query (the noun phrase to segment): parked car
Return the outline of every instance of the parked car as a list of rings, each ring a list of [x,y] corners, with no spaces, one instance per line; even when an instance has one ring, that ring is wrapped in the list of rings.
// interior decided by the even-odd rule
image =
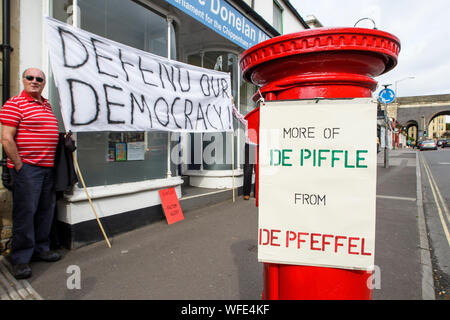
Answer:
[[[450,139],[446,139],[443,143],[442,146],[442,148],[450,147]]]
[[[419,139],[420,140],[417,140],[413,146],[414,149],[417,148],[419,149],[420,145],[423,140]]]
[[[420,151],[427,150],[438,150],[437,145],[435,141],[430,139],[426,139],[428,140],[424,140],[419,143],[419,147]]]
[[[447,139],[439,139],[437,142],[437,146],[439,147],[443,147],[443,145],[446,140]]]

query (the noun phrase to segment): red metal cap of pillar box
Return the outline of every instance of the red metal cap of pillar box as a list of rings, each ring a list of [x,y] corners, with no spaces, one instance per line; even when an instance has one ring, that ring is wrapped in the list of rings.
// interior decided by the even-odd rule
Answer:
[[[261,87],[262,94],[276,93],[296,87],[296,93],[288,92],[289,99],[306,99],[318,97],[330,98],[363,97],[370,96],[375,89],[377,82],[372,78],[387,72],[395,67],[400,49],[400,40],[392,34],[375,29],[355,28],[318,28],[272,38],[254,46],[243,53],[240,60],[240,66],[243,72],[244,79]],[[333,91],[333,86],[352,86],[360,89],[347,91],[337,90]],[[275,100],[284,100],[284,97],[275,97]]]

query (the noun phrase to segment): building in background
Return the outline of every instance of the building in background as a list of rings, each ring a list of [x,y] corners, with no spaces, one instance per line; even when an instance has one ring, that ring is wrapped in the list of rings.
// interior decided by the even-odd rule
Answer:
[[[446,137],[446,119],[450,114],[450,94],[439,94],[435,95],[398,97],[394,102],[388,105],[388,115],[397,121],[399,129],[404,132],[407,137],[410,137],[410,143],[414,146],[419,141],[423,139],[428,138],[436,140],[440,138]]]
[[[324,27],[320,21],[314,16],[316,15],[307,15],[305,20],[309,27],[312,28],[319,28]]]
[[[64,131],[58,101],[58,95],[50,68],[44,18],[48,16],[109,39],[155,54],[186,63],[231,73],[232,93],[238,109],[244,115],[255,107],[252,97],[256,92],[256,87],[244,81],[238,63],[240,54],[253,45],[278,35],[300,31],[310,27],[288,1],[280,0],[120,0],[4,0],[3,8],[11,19],[11,44],[14,50],[8,63],[12,71],[8,82],[2,84],[10,88],[11,96],[21,92],[21,73],[30,66],[41,68],[47,75],[48,81],[43,95],[49,99],[60,122],[60,130]],[[234,154],[235,171],[230,163],[209,164],[203,161],[176,165],[171,161],[171,152],[180,137],[164,132],[93,132],[76,134],[77,149],[76,156],[90,195],[110,235],[130,230],[163,218],[158,190],[174,187],[180,199],[183,194],[183,176],[187,177],[190,184],[200,188],[223,188],[240,187],[242,183],[242,153],[244,141],[243,130],[235,120],[235,135],[223,133],[223,139],[234,139],[234,151],[224,146],[223,154]],[[72,194],[66,194],[57,206],[58,225],[67,247],[73,248],[102,239],[88,201],[81,185],[76,185]],[[211,137],[205,134],[190,134],[182,140],[189,141],[191,146],[201,146],[193,150],[193,156],[202,159],[203,150],[212,142]],[[131,159],[119,149],[127,144],[144,145],[142,160]],[[9,215],[11,208],[2,202],[2,217]],[[9,191],[2,189],[3,193],[7,199]]]
[[[435,140],[440,138],[443,137],[443,136],[446,131],[446,117],[444,114],[433,119],[429,125],[428,130],[428,137],[435,139]]]

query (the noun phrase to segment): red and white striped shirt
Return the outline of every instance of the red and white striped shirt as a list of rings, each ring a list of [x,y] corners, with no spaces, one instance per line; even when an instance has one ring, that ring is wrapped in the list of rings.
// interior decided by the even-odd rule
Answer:
[[[46,167],[53,167],[58,139],[58,123],[56,118],[52,112],[51,106],[45,98],[43,104],[33,98],[24,91],[20,95],[13,97],[6,102],[0,111],[0,121],[2,125],[13,127],[17,128],[16,137],[15,138],[19,154],[23,162],[29,164]],[[8,157],[7,166],[10,168],[14,168],[13,164]]]

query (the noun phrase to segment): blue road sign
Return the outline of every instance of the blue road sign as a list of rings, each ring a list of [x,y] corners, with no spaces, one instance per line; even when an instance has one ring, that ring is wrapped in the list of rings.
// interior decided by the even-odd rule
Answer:
[[[381,90],[378,97],[380,102],[385,103],[390,103],[394,100],[395,96],[395,94],[393,90],[387,88],[382,90]]]

